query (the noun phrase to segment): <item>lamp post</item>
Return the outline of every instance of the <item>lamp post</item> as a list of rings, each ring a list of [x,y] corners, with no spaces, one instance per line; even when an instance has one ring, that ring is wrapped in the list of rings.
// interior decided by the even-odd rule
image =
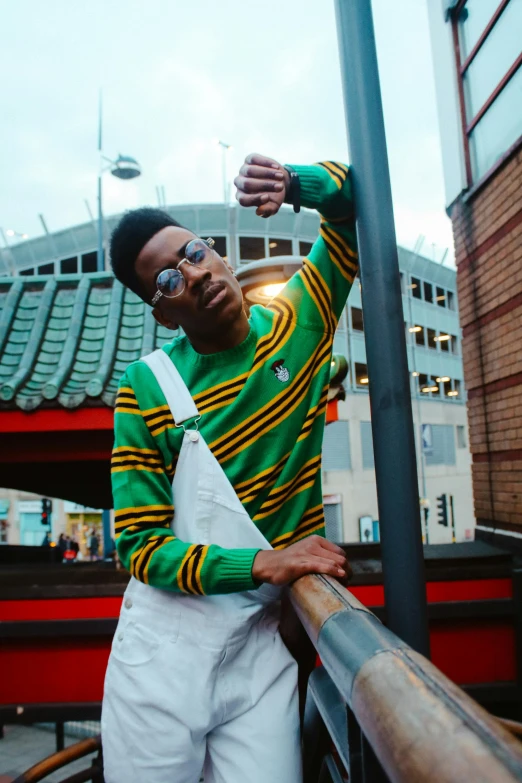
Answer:
[[[120,155],[114,160],[110,159],[103,155],[102,142],[102,95],[100,91],[99,103],[98,143],[99,161],[98,185],[97,190],[98,212],[98,231],[97,254],[97,271],[104,271],[103,236],[103,217],[102,194],[102,176],[106,171],[110,171],[112,175],[119,179],[126,180],[133,179],[141,175],[141,170],[139,164],[133,157]]]
[[[103,155],[102,136],[102,94],[100,90],[99,99],[98,146],[99,160],[99,167],[97,187],[98,215],[97,248],[97,271],[104,271],[103,232],[102,175],[109,170],[113,176],[123,180],[129,180],[140,176],[141,172],[139,164],[133,157],[120,155],[114,160]],[[110,513],[108,509],[103,509],[102,514],[103,540],[103,554],[105,559],[112,551],[111,540]]]
[[[427,607],[413,423],[397,251],[383,114],[371,4],[371,0],[335,0],[335,4],[348,137],[351,162],[361,267],[362,297],[370,397],[372,408],[372,425],[387,619],[390,629],[421,653],[429,655]]]
[[[217,139],[216,144],[220,146],[222,150],[222,169],[223,191],[223,199],[225,204],[229,204],[229,187],[227,179],[227,157],[230,149],[232,149],[232,145],[228,144],[221,140]]]

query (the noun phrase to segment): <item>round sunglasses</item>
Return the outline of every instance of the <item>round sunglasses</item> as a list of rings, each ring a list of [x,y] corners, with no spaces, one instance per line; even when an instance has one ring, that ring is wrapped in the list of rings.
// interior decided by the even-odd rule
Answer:
[[[181,265],[186,262],[193,266],[209,267],[212,259],[212,255],[211,250],[216,242],[211,238],[204,240],[198,238],[189,242],[185,249],[185,257],[179,261],[176,268],[166,269],[160,272],[156,280],[157,291],[152,300],[152,305],[155,306],[161,297],[171,298],[175,298],[181,295],[185,288],[186,281],[180,269]]]

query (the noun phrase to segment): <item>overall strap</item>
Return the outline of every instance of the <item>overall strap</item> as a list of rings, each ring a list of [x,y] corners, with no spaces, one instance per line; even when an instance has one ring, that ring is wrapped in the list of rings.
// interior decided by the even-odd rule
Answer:
[[[188,419],[199,416],[197,408],[188,389],[179,372],[172,361],[162,349],[158,349],[139,360],[147,364],[154,375],[164,395],[169,406],[176,425],[180,425]]]

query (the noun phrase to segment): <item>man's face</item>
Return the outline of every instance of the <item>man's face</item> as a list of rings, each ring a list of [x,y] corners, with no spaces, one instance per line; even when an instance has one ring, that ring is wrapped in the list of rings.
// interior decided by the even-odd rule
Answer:
[[[194,266],[186,262],[181,265],[180,271],[185,279],[185,287],[182,293],[174,298],[161,297],[152,312],[160,323],[169,328],[174,329],[179,325],[183,328],[189,338],[193,335],[200,338],[206,335],[214,336],[216,329],[230,327],[235,320],[241,317],[243,308],[242,292],[230,266],[214,251],[209,249],[210,259],[210,266]],[[142,249],[136,261],[135,271],[150,302],[157,291],[156,281],[159,274],[166,269],[174,269],[185,256],[185,249],[188,243],[196,237],[193,233],[180,227],[168,226],[157,233]]]

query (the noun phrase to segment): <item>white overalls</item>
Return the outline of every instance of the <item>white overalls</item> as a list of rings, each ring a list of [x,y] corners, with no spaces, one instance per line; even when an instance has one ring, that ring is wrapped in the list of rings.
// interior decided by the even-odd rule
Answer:
[[[205,783],[301,783],[301,773],[297,680],[297,665],[279,636],[279,589],[266,584],[254,591],[212,596],[192,596],[153,588],[132,578],[127,587],[107,669],[102,715],[102,734],[106,783],[198,783],[203,770]],[[230,482],[197,429],[186,430],[173,481],[176,514],[173,529],[179,539],[190,543],[215,544],[228,548],[272,548],[245,511]],[[199,415],[191,396],[170,358],[160,349],[143,359],[154,373],[170,407],[176,426],[189,419]]]

